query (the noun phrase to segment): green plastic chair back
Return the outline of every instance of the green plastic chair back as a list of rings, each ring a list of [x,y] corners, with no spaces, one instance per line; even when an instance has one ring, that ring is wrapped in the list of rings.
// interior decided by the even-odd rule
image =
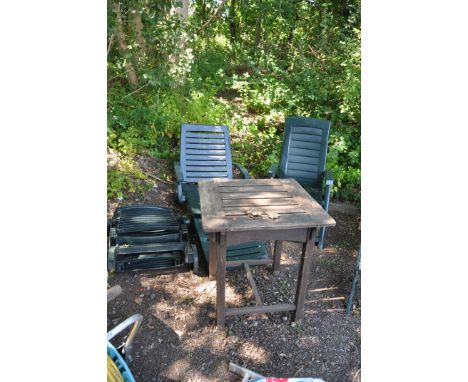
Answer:
[[[321,177],[325,170],[328,141],[331,122],[326,120],[300,117],[287,117],[286,122],[285,133],[279,169],[279,178],[295,178],[300,184],[316,188],[321,189]]]

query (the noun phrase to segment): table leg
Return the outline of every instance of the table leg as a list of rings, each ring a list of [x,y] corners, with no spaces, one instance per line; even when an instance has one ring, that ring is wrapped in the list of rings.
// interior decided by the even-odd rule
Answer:
[[[226,258],[226,234],[218,234],[218,238],[216,247],[217,265],[216,275],[217,285],[216,303],[217,321],[218,328],[224,328],[225,320],[225,290]]]
[[[283,245],[283,241],[277,240],[275,241],[274,256],[274,261],[273,270],[275,273],[279,272],[280,268],[281,258],[282,249]]]
[[[303,244],[300,267],[299,272],[297,284],[297,288],[295,301],[296,309],[294,319],[296,322],[302,319],[304,311],[304,305],[307,292],[311,269],[311,265],[313,257],[313,253],[315,250],[315,237],[317,233],[317,229],[311,229],[311,232],[309,233],[307,242]]]
[[[209,242],[209,279],[210,281],[215,280],[216,276],[217,259],[216,248],[216,233],[210,233],[208,234]]]

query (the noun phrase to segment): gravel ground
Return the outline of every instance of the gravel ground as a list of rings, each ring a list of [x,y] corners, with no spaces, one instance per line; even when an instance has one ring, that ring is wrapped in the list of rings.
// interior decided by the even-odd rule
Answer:
[[[313,261],[304,318],[299,325],[291,322],[289,313],[226,317],[226,330],[217,330],[215,315],[216,282],[190,272],[173,275],[154,276],[149,272],[109,274],[108,287],[119,284],[124,293],[108,304],[107,327],[111,329],[126,318],[136,313],[143,314],[143,323],[135,338],[131,368],[138,382],[166,381],[239,381],[238,377],[227,370],[230,360],[264,375],[280,377],[319,377],[327,381],[360,381],[360,282],[355,300],[353,314],[348,318],[344,311],[354,272],[355,258],[360,241],[359,222],[359,210],[343,204],[331,204],[329,212],[337,222],[337,226],[327,231],[327,246]],[[282,267],[279,275],[273,275],[270,267],[260,266],[251,268],[264,303],[293,302],[301,248],[298,243],[284,243],[282,257]],[[244,271],[228,271],[226,287],[227,307],[254,305],[254,298]],[[177,208],[183,212],[183,208],[175,204],[174,186],[169,183],[155,182],[155,187],[144,195],[127,195],[121,204],[150,203]],[[157,169],[170,170],[168,162],[142,156],[138,160],[143,170],[157,176]],[[119,202],[111,200],[107,203],[109,217]],[[122,342],[123,337],[113,340],[114,345]]]

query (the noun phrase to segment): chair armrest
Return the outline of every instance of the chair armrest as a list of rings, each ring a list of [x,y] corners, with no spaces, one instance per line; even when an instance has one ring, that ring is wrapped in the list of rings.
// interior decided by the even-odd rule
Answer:
[[[182,187],[182,183],[184,182],[183,177],[183,173],[181,169],[180,162],[174,162],[174,169],[176,176],[177,181],[176,182],[176,186],[177,200],[180,204],[185,203],[186,199],[185,195],[184,195]]]
[[[267,177],[270,178],[275,178],[277,175],[278,167],[280,166],[277,164],[272,164],[267,171]]]
[[[323,176],[325,180],[325,193],[323,203],[323,207],[326,212],[328,212],[328,211],[330,200],[331,191],[333,184],[334,181],[333,172],[328,170],[323,173]]]
[[[242,175],[244,179],[251,179],[251,176],[246,168],[244,168],[241,164],[237,163],[234,163],[233,165],[238,168]]]
[[[183,174],[181,169],[180,162],[176,162],[178,161],[174,162],[174,169],[176,176],[178,182],[184,181],[183,180]]]
[[[333,172],[330,170],[326,170],[325,173],[325,182],[326,186],[331,186],[333,185],[334,179]]]

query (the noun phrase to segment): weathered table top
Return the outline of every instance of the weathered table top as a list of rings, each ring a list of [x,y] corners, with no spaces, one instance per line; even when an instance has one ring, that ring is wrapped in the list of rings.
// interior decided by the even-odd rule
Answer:
[[[323,209],[300,185],[295,179],[240,179],[234,180],[216,179],[199,182],[199,187],[203,230],[207,232],[247,231],[260,230],[289,229],[335,226],[335,221]]]

